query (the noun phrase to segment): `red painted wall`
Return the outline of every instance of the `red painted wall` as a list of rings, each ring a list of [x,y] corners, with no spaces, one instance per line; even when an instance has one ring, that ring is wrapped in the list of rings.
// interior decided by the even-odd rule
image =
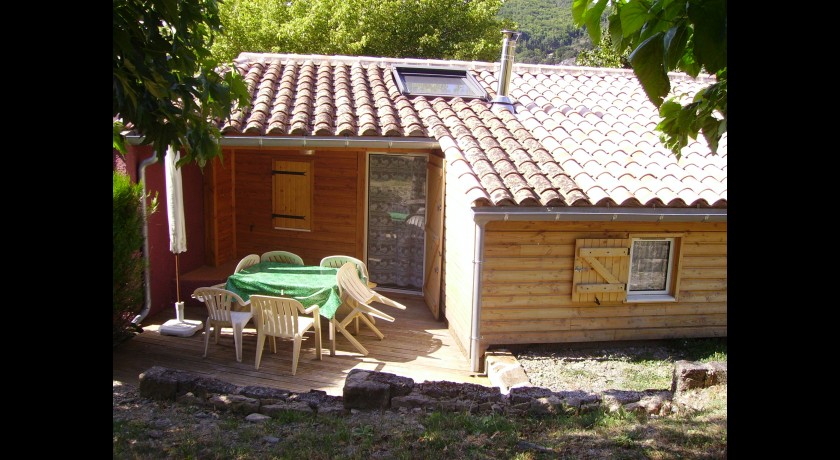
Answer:
[[[157,191],[158,203],[157,211],[149,217],[148,227],[151,303],[149,316],[167,308],[171,309],[174,318],[174,305],[177,300],[176,281],[176,264],[175,255],[170,252],[165,188],[164,167],[161,161],[145,167],[146,192],[151,192],[153,197]],[[178,255],[179,272],[182,274],[201,267],[205,260],[204,243],[203,174],[199,167],[194,164],[189,164],[182,167],[183,196],[185,205],[185,224],[187,232],[187,251]],[[153,155],[152,148],[148,146],[129,146],[124,162],[125,170],[136,183],[139,177],[139,167],[142,162]],[[114,165],[115,169],[121,169],[123,161],[115,154]],[[181,290],[181,301],[186,300],[191,293]]]

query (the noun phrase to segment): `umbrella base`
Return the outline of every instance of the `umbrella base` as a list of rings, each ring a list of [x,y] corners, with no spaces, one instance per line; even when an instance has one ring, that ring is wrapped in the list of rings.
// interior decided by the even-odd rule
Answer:
[[[203,325],[201,321],[193,320],[184,320],[184,302],[175,302],[176,314],[176,319],[166,321],[159,329],[159,334],[184,337],[188,337],[194,335],[198,331],[202,329]]]
[[[193,335],[198,331],[202,329],[203,325],[201,321],[193,320],[183,320],[173,319],[165,322],[159,329],[159,333],[163,335],[168,335],[184,337],[188,337]]]

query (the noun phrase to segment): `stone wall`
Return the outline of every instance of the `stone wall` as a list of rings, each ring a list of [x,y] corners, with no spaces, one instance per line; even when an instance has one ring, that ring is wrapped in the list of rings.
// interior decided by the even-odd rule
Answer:
[[[675,412],[674,395],[687,390],[726,383],[726,363],[706,364],[678,361],[675,365],[671,390],[648,390],[642,391],[608,390],[596,393],[575,390],[555,392],[545,388],[526,386],[512,387],[506,395],[497,387],[487,387],[475,384],[440,381],[415,383],[412,379],[387,373],[354,369],[347,376],[342,396],[329,396],[324,391],[312,390],[306,393],[297,393],[279,389],[255,386],[239,386],[188,372],[155,366],[140,374],[139,395],[148,398],[210,407],[244,415],[251,419],[271,417],[282,411],[294,411],[316,414],[346,415],[355,410],[435,411],[462,412],[485,414],[493,413],[514,416],[522,415],[579,414],[602,408],[611,411],[620,410],[663,416]]]

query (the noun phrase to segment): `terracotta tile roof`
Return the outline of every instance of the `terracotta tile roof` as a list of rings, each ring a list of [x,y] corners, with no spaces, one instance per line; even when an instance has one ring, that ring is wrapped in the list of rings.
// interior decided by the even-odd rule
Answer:
[[[359,57],[244,53],[235,61],[253,96],[253,106],[247,112],[239,111],[221,128],[224,135],[343,137],[435,138],[444,153],[450,170],[460,179],[475,206],[534,206],[727,207],[727,136],[722,137],[717,155],[710,154],[702,137],[685,148],[679,161],[660,143],[657,131],[658,114],[630,70],[517,64],[513,66],[509,97],[514,104],[515,113],[482,100],[401,95],[390,71],[396,65],[464,68],[477,78],[492,99],[496,93],[500,63]],[[671,73],[672,92],[692,95],[710,81]]]

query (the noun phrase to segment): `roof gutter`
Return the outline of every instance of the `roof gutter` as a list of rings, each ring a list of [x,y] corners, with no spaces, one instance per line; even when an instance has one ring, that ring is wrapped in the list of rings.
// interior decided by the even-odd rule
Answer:
[[[140,324],[150,311],[152,301],[151,296],[151,285],[149,257],[148,224],[148,218],[146,198],[147,195],[145,171],[146,167],[157,162],[157,155],[153,152],[152,156],[142,161],[138,167],[138,176],[142,189],[142,200],[143,226],[142,230],[143,238],[143,257],[146,262],[144,265],[144,274],[145,280],[144,284],[145,296],[145,303],[143,308],[139,314],[132,320],[133,324],[139,326]]]
[[[223,136],[219,143],[225,147],[247,147],[262,148],[285,147],[308,148],[367,148],[390,149],[440,149],[440,143],[432,137],[377,137],[373,136],[361,137],[337,136],[319,136],[315,137],[303,136],[246,136],[234,135],[232,136]],[[126,137],[130,144],[137,145],[143,141],[143,137],[135,135]]]
[[[477,223],[485,223],[491,221],[611,221],[634,222],[727,222],[727,209],[723,208],[649,208],[579,207],[473,207],[474,219]]]

